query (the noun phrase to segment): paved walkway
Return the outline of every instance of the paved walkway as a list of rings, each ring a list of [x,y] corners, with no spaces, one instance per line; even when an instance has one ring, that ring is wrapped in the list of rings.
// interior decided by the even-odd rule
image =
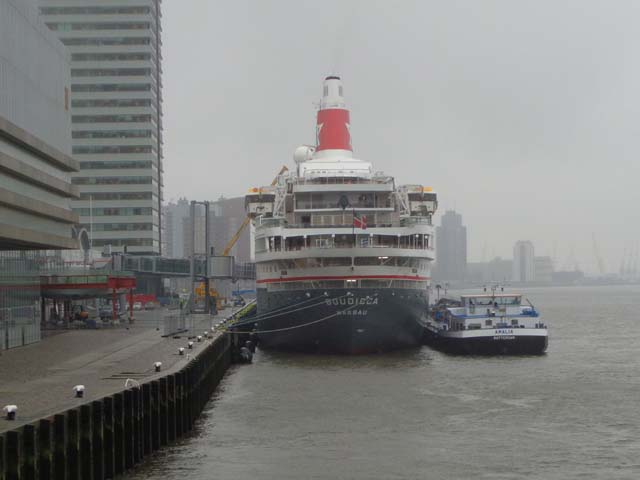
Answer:
[[[131,378],[141,383],[178,369],[187,362],[187,356],[178,356],[178,347],[187,347],[187,335],[183,334],[180,338],[162,338],[162,326],[156,331],[156,315],[163,315],[161,310],[147,316],[146,320],[129,329],[82,330],[70,331],[48,337],[36,344],[24,347],[3,351],[0,357],[0,411],[4,405],[13,404],[18,406],[17,421],[0,420],[0,432],[12,429],[26,423],[60,412],[77,405],[123,390],[126,379]],[[210,328],[213,319],[208,315],[192,315],[194,330],[198,335]],[[76,399],[72,388],[78,384],[86,385],[85,398]],[[195,343],[193,351],[185,350],[188,354],[197,355],[206,343]],[[153,364],[157,361],[162,361],[162,373],[155,373]],[[222,312],[214,321],[219,321],[231,312]]]

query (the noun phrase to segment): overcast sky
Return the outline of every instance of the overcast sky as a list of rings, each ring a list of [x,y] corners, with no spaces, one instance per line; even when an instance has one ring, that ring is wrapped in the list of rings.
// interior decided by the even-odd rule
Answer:
[[[596,237],[608,271],[618,271],[624,248],[634,247],[640,239],[640,54],[640,1],[484,0],[442,1],[165,0],[163,4],[165,156],[165,200],[185,196],[195,200],[242,195],[251,187],[268,184],[283,163],[291,165],[295,146],[314,142],[315,108],[326,73],[341,74],[351,115],[354,154],[396,178],[397,183],[419,183],[432,186],[439,194],[441,213],[454,207],[468,226],[470,260],[487,260],[496,255],[510,258],[515,240],[532,239],[538,255],[556,255],[557,268],[573,267],[572,255],[585,271],[596,271],[592,234]]]

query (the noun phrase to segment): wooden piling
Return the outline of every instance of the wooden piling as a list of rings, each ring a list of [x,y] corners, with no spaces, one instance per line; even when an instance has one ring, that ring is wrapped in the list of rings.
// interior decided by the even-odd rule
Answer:
[[[7,432],[5,437],[6,443],[6,480],[21,480],[22,476],[21,474],[22,448],[22,430],[15,430]]]
[[[0,480],[43,480],[48,479],[75,480],[102,480],[114,478],[124,473],[152,452],[183,437],[192,430],[195,421],[207,403],[230,363],[230,346],[228,338],[220,337],[207,346],[194,358],[176,372],[98,400],[91,401],[0,435]]]
[[[104,460],[104,466],[103,477],[106,479],[112,479],[115,475],[115,463],[116,441],[114,429],[114,418],[115,396],[103,398],[103,438]]]
[[[167,377],[163,377],[158,380],[159,390],[158,400],[159,402],[159,446],[166,446],[168,443],[168,381]]]
[[[22,452],[22,463],[21,467],[22,473],[21,479],[25,480],[39,480],[38,467],[38,432],[35,425],[30,424],[24,426],[22,430],[23,435]]]
[[[149,411],[150,415],[151,431],[151,445],[152,451],[157,451],[160,447],[160,390],[158,381],[155,380],[150,383],[151,392],[150,399],[150,407]]]
[[[70,480],[81,480],[80,471],[80,461],[79,457],[80,451],[80,445],[79,447],[80,437],[79,431],[80,425],[80,417],[79,410],[74,408],[67,411],[67,446],[66,450],[67,464],[67,478]]]
[[[104,405],[102,399],[91,403],[92,410],[91,437],[93,472],[93,480],[104,480],[105,458],[105,449],[103,433],[104,423]]]
[[[92,437],[92,408],[91,404],[85,404],[80,407],[80,478],[83,480],[93,480],[93,473],[92,462],[93,458]]]

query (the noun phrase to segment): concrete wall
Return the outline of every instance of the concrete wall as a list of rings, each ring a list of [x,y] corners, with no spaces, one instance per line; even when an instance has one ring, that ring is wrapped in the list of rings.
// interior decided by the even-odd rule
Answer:
[[[0,480],[33,479],[44,478],[59,479],[96,480],[111,479],[129,469],[160,448],[173,443],[191,431],[195,421],[215,390],[231,362],[231,337],[223,334],[198,356],[179,371],[101,399],[87,403],[50,417],[37,420],[21,428],[0,435]]]
[[[71,226],[79,220],[70,210],[70,200],[78,197],[78,191],[71,183],[71,173],[78,170],[78,163],[71,158],[71,139],[69,101],[69,57],[64,47],[40,20],[35,0],[0,0],[0,250],[19,249],[73,248],[77,245],[71,238]]]
[[[36,0],[0,0],[0,116],[4,117],[19,127],[30,132],[47,144],[67,155],[71,154],[70,117],[68,92],[70,74],[69,55],[64,47],[40,20]]]

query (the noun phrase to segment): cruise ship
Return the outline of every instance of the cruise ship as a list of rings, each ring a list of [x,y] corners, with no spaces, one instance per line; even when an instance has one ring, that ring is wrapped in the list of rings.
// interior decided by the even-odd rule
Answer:
[[[354,158],[350,132],[350,113],[346,106],[340,77],[332,75],[325,78],[317,115],[316,146],[299,146],[294,153],[295,168],[282,170],[270,186],[252,188],[246,198],[246,209],[254,224],[257,300],[257,315],[253,324],[262,348],[352,354],[379,352],[420,345],[427,321],[430,266],[435,256],[432,219],[437,207],[436,193],[429,187],[421,185],[396,185],[393,177],[375,170],[370,162]]]

